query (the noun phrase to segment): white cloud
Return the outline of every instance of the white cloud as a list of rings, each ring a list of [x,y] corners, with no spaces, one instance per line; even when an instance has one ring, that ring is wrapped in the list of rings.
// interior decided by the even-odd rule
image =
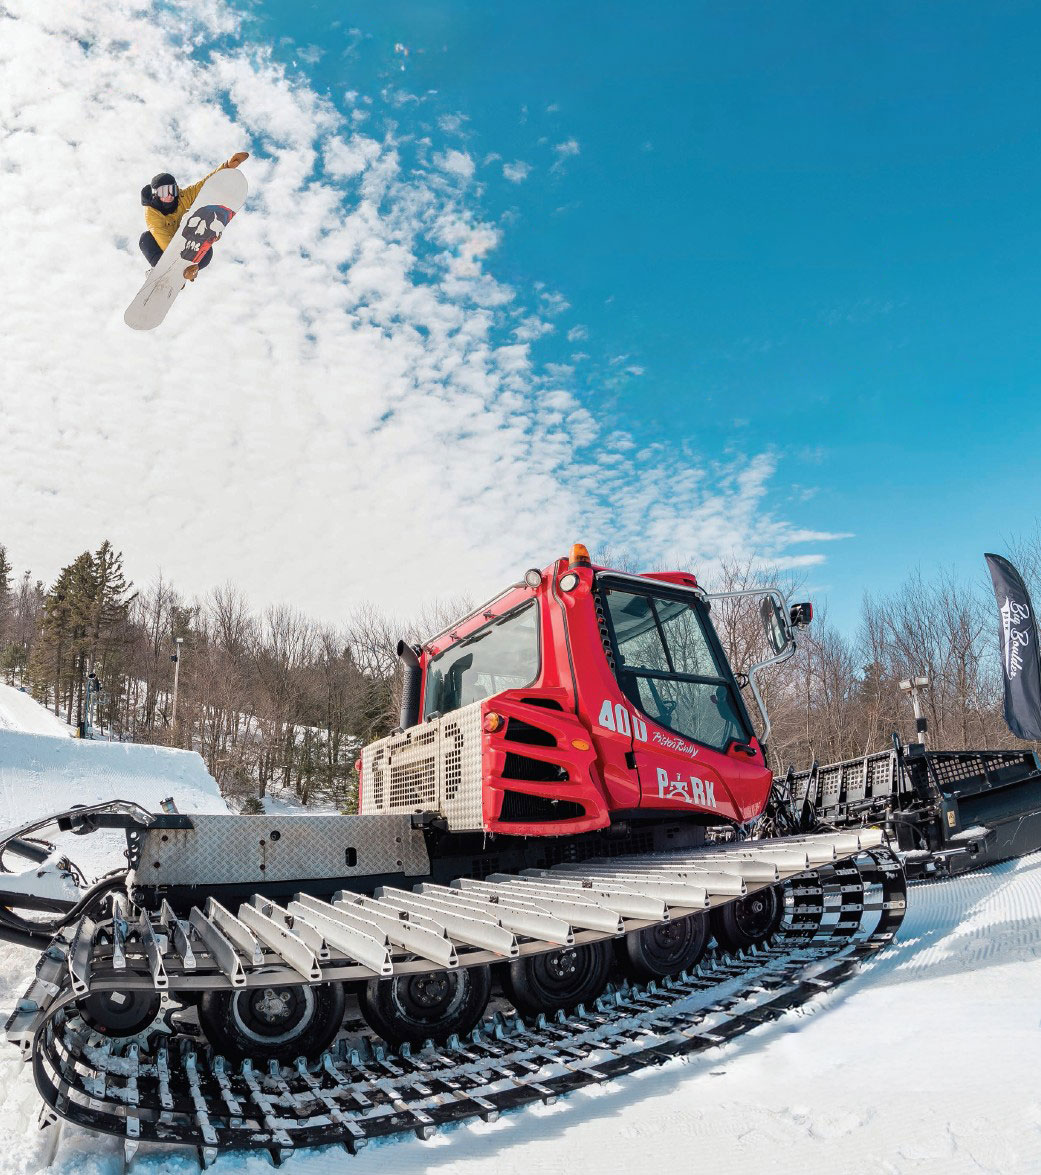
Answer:
[[[473,159],[468,153],[454,149],[450,149],[442,154],[435,155],[434,160],[435,165],[441,170],[465,180],[469,180],[474,175],[475,165]]]
[[[375,140],[356,134],[346,140],[340,136],[333,136],[325,143],[323,151],[325,172],[334,179],[346,179],[361,173],[379,154],[380,146]]]
[[[576,539],[638,552],[651,564],[750,549],[778,558],[813,558],[827,535],[797,529],[766,507],[775,460],[767,454],[712,466],[666,432],[659,445],[634,450],[617,408],[606,418],[568,391],[565,370],[538,367],[530,343],[552,326],[533,316],[518,323],[515,292],[492,269],[501,233],[468,204],[465,187],[401,163],[407,129],[363,136],[333,104],[286,76],[263,49],[212,46],[206,37],[233,32],[238,19],[215,0],[182,0],[176,10],[152,0],[5,0],[0,12],[0,233],[20,249],[0,288],[0,419],[4,420],[0,536],[14,561],[47,579],[78,552],[108,536],[125,552],[133,578],[146,581],[158,567],[186,593],[234,579],[260,604],[282,599],[334,620],[364,598],[408,610],[437,595],[489,592],[527,565],[543,564]],[[251,194],[200,280],[181,295],[162,328],[142,335],[127,330],[121,316],[147,270],[136,244],[143,226],[137,188],[161,167],[192,181],[240,146],[255,152],[244,168]],[[437,166],[465,181],[474,169],[469,155],[446,149]],[[410,102],[398,90],[389,96],[402,123],[412,117]],[[67,191],[76,190],[75,233],[69,236]]]
[[[553,146],[553,151],[556,158],[551,170],[560,172],[562,170],[567,160],[576,156],[580,153],[580,146],[577,140],[573,138],[569,139]]]
[[[518,160],[512,163],[505,163],[502,170],[505,179],[512,183],[517,184],[522,182],[527,178],[531,171],[531,165],[523,161]]]
[[[570,364],[564,364],[551,362],[547,362],[545,366],[546,373],[550,379],[557,381],[565,382],[571,378],[574,374],[574,366]]]
[[[463,131],[465,124],[468,120],[466,116],[458,113],[441,115],[438,119],[439,128],[443,131],[450,134],[459,134]]]
[[[325,51],[322,47],[315,45],[309,45],[298,50],[297,53],[298,58],[309,64],[316,64],[324,56]]]
[[[557,315],[570,309],[570,304],[563,295],[558,292],[544,290],[540,292],[539,296],[543,312],[553,315]]]
[[[549,333],[553,333],[554,328],[552,324],[540,319],[534,315],[524,318],[518,326],[511,332],[520,342],[531,342]],[[545,397],[543,397],[543,404],[545,404]]]
[[[589,334],[588,328],[583,325],[579,324],[569,329],[566,336],[568,342],[574,342],[586,340]]]

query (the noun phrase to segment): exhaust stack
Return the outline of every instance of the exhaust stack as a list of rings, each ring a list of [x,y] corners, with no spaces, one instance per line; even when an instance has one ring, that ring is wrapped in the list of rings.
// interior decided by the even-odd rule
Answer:
[[[402,731],[419,724],[419,713],[422,677],[418,647],[409,645],[403,640],[398,640],[397,653],[403,664],[403,681],[399,724]]]

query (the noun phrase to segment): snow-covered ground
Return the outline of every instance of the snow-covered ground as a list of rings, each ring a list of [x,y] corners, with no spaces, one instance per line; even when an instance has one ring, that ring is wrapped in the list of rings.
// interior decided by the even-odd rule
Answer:
[[[338,1147],[297,1154],[284,1166],[289,1175],[386,1175],[488,1175],[573,1175],[578,1172],[814,1173],[929,1173],[990,1172],[999,1175],[1041,1172],[1041,1102],[1036,1067],[1041,1051],[1041,853],[962,878],[914,886],[899,942],[838,992],[799,1013],[689,1063],[678,1062],[542,1107],[507,1115],[495,1123],[460,1126],[424,1143],[412,1139],[372,1145],[352,1160]],[[188,753],[0,732],[0,825],[23,813],[137,789],[146,805],[173,793],[183,810],[221,810],[215,785]],[[39,1103],[29,1070],[0,1042],[0,1175],[22,1175],[47,1169],[62,1175],[116,1175],[123,1170],[119,1144],[69,1127],[41,1134],[34,1125]],[[0,1012],[5,1018],[29,981],[36,953],[0,944]],[[135,1160],[135,1171],[155,1174],[196,1169],[192,1156],[150,1153]],[[241,1153],[220,1157],[216,1172],[257,1173],[271,1169],[267,1156]]]
[[[216,782],[207,772],[203,759],[195,752],[146,745],[70,738],[68,727],[28,695],[8,686],[0,686],[0,829],[7,829],[78,804],[88,805],[115,798],[133,801],[155,811],[163,800],[171,797],[181,812],[228,812]],[[121,833],[107,832],[88,837],[58,836],[54,838],[85,871],[96,874],[120,864],[125,841]]]
[[[12,730],[44,735],[68,737],[74,732],[63,720],[57,717],[49,710],[38,703],[26,692],[16,687],[0,682],[0,730]]]
[[[111,797],[132,800],[154,810],[166,797],[173,797],[180,811],[227,812],[216,781],[210,776],[201,757],[195,752],[139,744],[71,739],[0,729],[0,827],[6,827],[75,804],[92,804]]]

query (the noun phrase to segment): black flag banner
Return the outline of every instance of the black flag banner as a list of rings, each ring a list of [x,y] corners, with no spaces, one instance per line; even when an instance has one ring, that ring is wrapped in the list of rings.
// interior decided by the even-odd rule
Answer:
[[[992,580],[999,612],[1001,650],[1004,678],[1004,715],[1010,729],[1017,737],[1027,740],[1041,740],[1041,658],[1039,654],[1038,633],[1031,601],[1025,585],[1017,570],[1003,557],[993,554],[984,554]]]

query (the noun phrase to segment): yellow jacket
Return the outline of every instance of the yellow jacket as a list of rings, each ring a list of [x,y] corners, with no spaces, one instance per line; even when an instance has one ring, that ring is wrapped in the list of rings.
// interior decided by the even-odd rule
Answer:
[[[152,206],[145,206],[146,226],[162,250],[166,249],[175,234],[184,215],[192,205],[205,181],[218,171],[229,166],[226,161],[198,182],[188,187],[180,189],[177,205],[172,213],[165,215]]]

